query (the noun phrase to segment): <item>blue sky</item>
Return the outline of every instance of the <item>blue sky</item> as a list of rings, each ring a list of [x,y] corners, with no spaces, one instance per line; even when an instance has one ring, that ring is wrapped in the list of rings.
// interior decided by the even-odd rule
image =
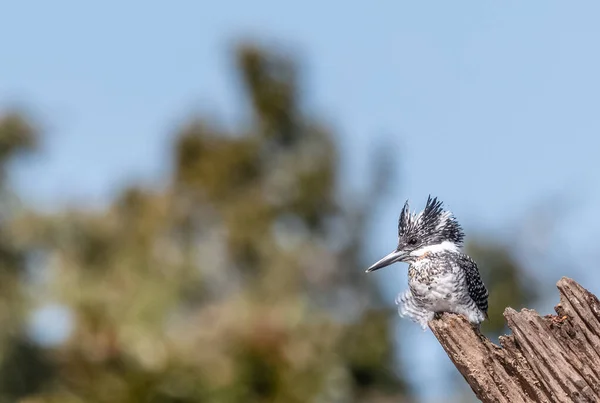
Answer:
[[[48,209],[72,203],[102,204],[128,182],[159,183],[168,173],[164,153],[174,128],[193,111],[205,113],[232,126],[245,116],[233,75],[230,47],[238,38],[256,38],[295,51],[303,64],[306,108],[325,118],[338,133],[343,154],[342,166],[345,191],[362,190],[368,177],[373,139],[386,139],[395,155],[400,177],[384,207],[378,211],[371,230],[372,245],[366,260],[375,259],[394,247],[397,212],[407,197],[418,207],[430,193],[437,195],[454,211],[470,233],[493,232],[516,244],[533,210],[557,218],[557,229],[541,241],[554,260],[565,264],[560,274],[572,275],[598,293],[597,271],[582,269],[597,257],[595,243],[599,236],[600,170],[600,55],[598,51],[600,3],[552,1],[355,2],[305,0],[291,5],[278,1],[161,2],[109,1],[84,4],[77,1],[58,0],[51,2],[4,2],[1,7],[0,42],[0,107],[26,106],[43,125],[47,139],[41,155],[21,168],[15,182],[28,202]],[[391,297],[405,285],[404,271],[401,266],[380,275],[399,289],[387,290]],[[406,337],[423,339],[424,350],[440,355],[429,336],[416,331]],[[520,252],[532,267],[545,262],[529,252],[529,245]]]

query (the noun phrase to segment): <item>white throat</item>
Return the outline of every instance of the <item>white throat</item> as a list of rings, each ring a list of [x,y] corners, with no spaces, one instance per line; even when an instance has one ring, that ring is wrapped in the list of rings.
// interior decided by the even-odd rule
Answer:
[[[452,242],[445,241],[439,244],[426,246],[413,251],[409,254],[412,256],[419,257],[427,253],[448,252],[456,252],[456,253],[460,252],[460,248]]]

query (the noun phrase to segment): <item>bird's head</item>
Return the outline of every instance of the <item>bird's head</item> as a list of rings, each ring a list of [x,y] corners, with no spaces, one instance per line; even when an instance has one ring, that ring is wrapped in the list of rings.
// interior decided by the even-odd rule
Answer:
[[[390,265],[396,262],[412,262],[427,253],[447,250],[452,251],[458,251],[462,244],[464,234],[459,224],[452,213],[443,209],[442,202],[429,196],[424,210],[417,214],[411,214],[407,200],[400,215],[398,226],[398,246],[393,252],[387,255],[367,269],[367,273]]]

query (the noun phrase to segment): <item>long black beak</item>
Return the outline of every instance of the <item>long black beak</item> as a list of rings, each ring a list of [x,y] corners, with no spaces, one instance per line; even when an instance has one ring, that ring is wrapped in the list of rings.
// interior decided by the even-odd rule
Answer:
[[[367,269],[366,272],[368,273],[382,268],[390,265],[396,262],[400,261],[407,255],[402,251],[394,251],[387,255]]]

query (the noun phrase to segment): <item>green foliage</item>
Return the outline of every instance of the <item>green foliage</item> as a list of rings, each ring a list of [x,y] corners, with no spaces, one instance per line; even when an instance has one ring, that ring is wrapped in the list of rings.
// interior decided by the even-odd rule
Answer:
[[[15,343],[7,339],[0,381],[14,386],[0,391],[6,402],[26,396],[41,402],[275,402],[344,401],[375,402],[385,398],[401,401],[404,395],[403,381],[394,369],[390,323],[395,313],[376,307],[378,296],[372,280],[362,275],[360,257],[365,214],[337,201],[337,156],[332,134],[300,109],[295,64],[289,59],[253,46],[241,46],[236,56],[239,75],[252,111],[252,124],[233,134],[196,117],[178,131],[174,139],[172,181],[162,192],[136,188],[127,189],[104,211],[66,211],[48,216],[33,213],[12,221],[11,228],[25,255],[42,250],[43,279],[25,280],[24,286],[38,290],[28,303],[33,307],[56,301],[68,307],[74,314],[74,330],[66,343],[53,348],[32,350],[24,344],[23,325]],[[12,153],[34,142],[22,118],[10,117],[0,141]],[[25,264],[6,252],[12,270]],[[6,365],[16,365],[22,369],[12,373]],[[340,233],[348,234],[340,244]]]
[[[0,116],[0,165],[3,169],[6,163],[11,158],[19,154],[33,150],[37,142],[37,131],[21,113],[15,112],[11,112]]]
[[[395,311],[383,307],[372,277],[364,276],[361,258],[367,219],[388,181],[388,158],[374,162],[376,173],[368,200],[339,201],[337,147],[329,130],[302,110],[296,65],[291,58],[253,46],[241,46],[237,52],[238,73],[251,113],[250,123],[231,134],[197,116],[177,131],[172,148],[172,179],[161,191],[134,187],[125,190],[103,211],[66,210],[51,214],[15,212],[7,202],[0,205],[0,234],[0,402],[73,403],[92,402],[209,403],[402,402],[407,394],[401,373],[394,365],[394,347],[391,321],[398,321]],[[498,310],[515,301],[525,301],[526,292],[519,288],[519,266],[502,251],[479,245],[473,251],[490,280],[492,331],[499,331]],[[62,304],[73,314],[73,330],[67,341],[55,347],[40,347],[27,338],[26,322],[33,310],[50,302]],[[25,116],[13,113],[0,118],[0,168],[4,175],[8,161],[37,145],[37,134]],[[7,194],[6,183],[2,180],[2,196]]]

